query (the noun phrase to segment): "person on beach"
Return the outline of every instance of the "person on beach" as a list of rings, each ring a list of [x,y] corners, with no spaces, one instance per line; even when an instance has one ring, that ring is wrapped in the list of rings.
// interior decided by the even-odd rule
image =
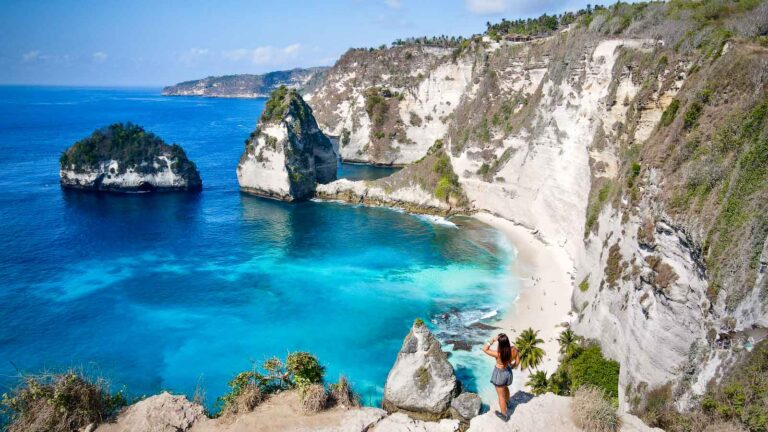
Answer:
[[[513,381],[513,369],[517,368],[520,363],[519,353],[516,347],[511,346],[509,339],[506,334],[502,333],[494,337],[483,346],[483,352],[488,355],[494,358],[496,362],[490,381],[495,387],[498,397],[500,411],[495,411],[496,416],[505,422],[509,420],[508,408],[510,397],[510,392],[509,387]],[[491,347],[495,342],[497,345],[497,349],[492,351]]]

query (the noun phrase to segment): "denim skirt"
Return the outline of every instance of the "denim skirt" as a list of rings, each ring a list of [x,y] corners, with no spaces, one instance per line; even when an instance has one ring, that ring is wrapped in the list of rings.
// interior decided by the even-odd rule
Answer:
[[[501,368],[494,367],[490,382],[496,386],[510,386],[513,381],[513,375],[512,370],[510,367],[499,369]]]

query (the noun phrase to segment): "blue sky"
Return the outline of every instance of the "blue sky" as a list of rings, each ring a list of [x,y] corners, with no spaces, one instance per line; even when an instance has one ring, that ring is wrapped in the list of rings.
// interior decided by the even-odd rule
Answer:
[[[255,73],[318,65],[331,65],[347,48],[376,46],[409,36],[468,35],[483,32],[486,22],[574,10],[596,2],[585,0],[366,0],[223,0],[213,1],[191,0],[0,0],[0,84],[16,84],[158,86],[213,75],[237,73]]]

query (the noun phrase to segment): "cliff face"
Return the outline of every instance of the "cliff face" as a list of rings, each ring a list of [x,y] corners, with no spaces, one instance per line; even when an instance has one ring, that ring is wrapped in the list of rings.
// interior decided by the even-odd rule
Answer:
[[[76,143],[62,154],[60,161],[60,180],[62,187],[89,190],[123,192],[178,191],[199,191],[202,187],[202,181],[194,163],[189,160],[180,146],[165,144],[160,138],[136,125],[128,124],[115,124],[96,131],[90,136]]]
[[[389,49],[367,50],[353,49],[344,54],[332,69],[328,70],[322,84],[306,95],[307,101],[312,105],[321,128],[330,135],[338,136],[340,140],[340,154],[343,160],[386,165],[402,165],[419,160],[436,141],[444,136],[448,129],[449,120],[472,76],[472,64],[464,61],[452,62],[452,48],[420,46],[400,46]]]
[[[237,167],[238,180],[242,191],[266,197],[290,201],[308,199],[312,197],[317,183],[327,183],[336,179],[337,161],[337,154],[331,142],[319,129],[310,108],[303,100],[296,90],[282,87],[272,93],[256,129],[246,143],[246,148]]]
[[[162,95],[169,96],[192,96],[215,97],[250,98],[267,97],[275,90],[281,86],[297,89],[301,91],[310,91],[323,77],[327,67],[317,67],[305,69],[297,68],[292,70],[271,72],[261,75],[246,74],[209,77],[203,79],[187,81],[163,88]]]
[[[329,72],[327,82],[311,95],[323,128],[342,137],[341,157],[384,163],[403,163],[423,157],[434,139],[442,139],[461,188],[474,209],[493,213],[536,230],[544,241],[565,248],[573,262],[575,329],[581,334],[600,341],[606,354],[622,363],[620,385],[624,409],[632,396],[672,381],[682,406],[712,378],[718,378],[746,341],[763,339],[768,331],[768,294],[765,279],[768,235],[766,122],[768,51],[757,43],[768,30],[768,3],[724,4],[715,9],[710,2],[621,5],[598,11],[547,38],[521,43],[478,39],[449,52],[409,46],[347,53]],[[373,134],[376,115],[398,113],[385,136]],[[410,113],[440,112],[429,124],[408,121]]]

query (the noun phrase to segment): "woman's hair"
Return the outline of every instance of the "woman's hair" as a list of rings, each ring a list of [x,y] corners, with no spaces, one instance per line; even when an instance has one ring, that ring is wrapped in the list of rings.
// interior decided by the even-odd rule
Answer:
[[[512,356],[512,348],[509,339],[506,334],[500,333],[497,340],[498,344],[498,350],[501,362],[503,365],[508,366],[513,363]]]

